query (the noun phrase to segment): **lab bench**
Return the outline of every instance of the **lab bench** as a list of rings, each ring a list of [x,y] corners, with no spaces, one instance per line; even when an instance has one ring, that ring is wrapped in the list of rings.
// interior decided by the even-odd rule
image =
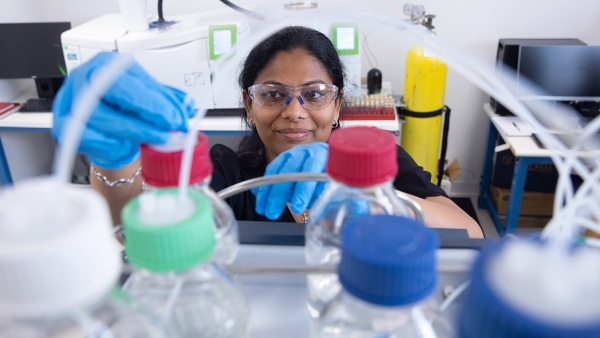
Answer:
[[[269,266],[300,266],[305,264],[304,246],[304,224],[292,223],[239,221],[240,250],[234,265],[240,267],[263,267],[263,273],[243,273],[237,275],[248,303],[250,314],[251,337],[271,337],[304,338],[308,337],[311,323],[306,305],[307,300],[306,275],[302,273],[278,272],[265,272]],[[435,229],[440,239],[441,247],[437,252],[438,268],[439,274],[438,285],[433,297],[440,303],[444,299],[443,290],[460,286],[466,279],[472,263],[478,254],[478,250],[485,240],[469,239],[466,230],[458,229]],[[454,317],[460,305],[461,296],[448,309],[448,317]]]
[[[18,179],[11,172],[10,162],[16,158],[20,159],[18,164],[13,163],[13,167],[17,166],[18,170],[27,172],[19,172],[21,178],[46,175],[50,172],[54,155],[55,144],[51,135],[53,113],[40,113],[33,112],[23,113],[15,112],[0,120],[0,186],[9,185]],[[190,120],[190,128],[202,131],[209,136],[209,142],[218,143],[223,143],[228,146],[236,146],[239,141],[239,137],[248,131],[239,116],[207,116],[199,121]],[[397,115],[395,120],[353,121],[341,121],[341,127],[348,127],[362,125],[371,126],[390,131],[398,137],[400,133],[400,121]],[[28,92],[10,101],[14,102],[23,102],[34,96],[34,92]]]

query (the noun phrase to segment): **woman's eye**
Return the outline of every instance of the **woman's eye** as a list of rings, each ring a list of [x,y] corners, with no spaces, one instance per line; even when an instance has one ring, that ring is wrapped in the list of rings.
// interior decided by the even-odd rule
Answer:
[[[325,95],[325,93],[326,92],[313,90],[314,91],[307,91],[303,96],[303,97],[315,100],[323,98]]]
[[[268,99],[275,99],[280,98],[283,96],[281,92],[279,91],[273,90],[271,91],[267,91],[263,93],[263,96]]]

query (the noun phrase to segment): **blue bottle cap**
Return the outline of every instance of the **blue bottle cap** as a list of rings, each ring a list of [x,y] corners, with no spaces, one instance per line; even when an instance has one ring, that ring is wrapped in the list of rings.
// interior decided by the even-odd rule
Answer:
[[[387,306],[399,306],[413,303],[424,299],[432,293],[436,286],[437,278],[435,253],[439,245],[437,234],[422,223],[405,217],[386,215],[370,215],[355,218],[346,225],[343,235],[341,260],[338,270],[340,283],[347,292],[360,299],[370,303]]]
[[[465,338],[506,338],[600,338],[600,323],[597,322],[586,326],[569,327],[549,321],[545,321],[535,318],[516,308],[507,302],[494,291],[486,275],[486,268],[494,257],[506,246],[507,242],[497,242],[483,249],[472,270],[470,287],[466,290],[465,299],[459,315],[457,329],[458,337]]]

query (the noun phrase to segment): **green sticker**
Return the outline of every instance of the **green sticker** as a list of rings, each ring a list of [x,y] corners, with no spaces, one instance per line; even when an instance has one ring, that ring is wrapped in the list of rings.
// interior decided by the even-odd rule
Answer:
[[[210,60],[217,60],[220,56],[228,54],[236,43],[237,33],[237,25],[209,25],[209,48]]]
[[[333,23],[332,28],[333,43],[339,55],[351,55],[359,53],[359,29],[357,23]]]

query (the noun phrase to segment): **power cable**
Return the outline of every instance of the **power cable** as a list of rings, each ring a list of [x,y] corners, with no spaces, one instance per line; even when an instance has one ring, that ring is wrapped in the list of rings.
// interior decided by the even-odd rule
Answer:
[[[251,11],[242,8],[234,4],[227,0],[220,0],[222,3],[233,9],[250,17],[256,19],[261,20],[265,20],[265,16],[261,14]]]

